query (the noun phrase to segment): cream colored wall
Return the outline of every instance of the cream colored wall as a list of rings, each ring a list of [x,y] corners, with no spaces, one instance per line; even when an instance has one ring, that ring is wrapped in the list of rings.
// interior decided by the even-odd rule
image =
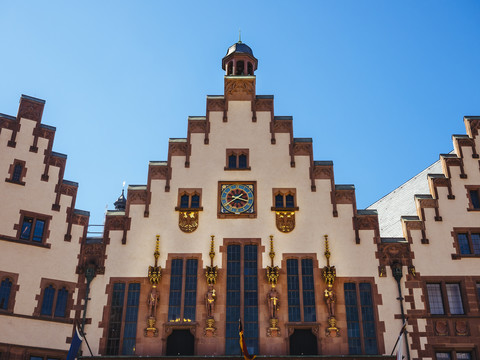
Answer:
[[[1,155],[0,160],[0,197],[3,203],[9,206],[0,206],[0,234],[15,238],[17,233],[13,226],[20,223],[20,209],[52,216],[48,230],[50,234],[46,244],[51,244],[51,248],[47,248],[0,240],[0,270],[19,274],[17,283],[19,289],[15,296],[14,314],[32,316],[39,301],[35,299],[40,293],[40,283],[42,278],[46,278],[68,282],[77,282],[76,268],[80,249],[80,239],[83,234],[83,226],[72,225],[72,242],[64,242],[64,236],[67,232],[66,211],[71,205],[71,196],[62,195],[60,199],[60,212],[53,211],[52,206],[55,202],[55,187],[58,181],[59,167],[49,166],[49,182],[39,180],[44,171],[44,152],[49,142],[43,138],[38,139],[38,152],[34,153],[28,150],[33,143],[33,132],[36,122],[22,118],[20,122],[20,130],[17,134],[15,148],[5,146],[12,135],[9,129],[2,129],[0,136]],[[58,349],[69,349],[65,339],[71,335],[72,325],[26,318],[16,318],[0,314],[0,343],[9,343],[30,346],[46,347],[43,339],[49,338],[48,347]],[[8,169],[15,159],[24,160],[27,171],[24,180],[25,186],[5,182],[4,178],[9,178]],[[73,297],[76,304],[77,290]],[[46,335],[38,338],[39,332]]]
[[[392,278],[378,279],[378,261],[375,257],[374,231],[360,231],[361,244],[356,244],[352,220],[354,214],[352,205],[337,204],[338,217],[333,217],[333,207],[331,203],[331,180],[315,180],[317,192],[312,192],[309,174],[310,160],[309,156],[295,156],[295,168],[290,167],[289,143],[291,134],[275,133],[276,144],[271,144],[270,124],[271,116],[270,112],[257,112],[257,122],[253,122],[250,101],[230,101],[228,105],[228,122],[223,122],[223,112],[209,112],[210,125],[209,144],[204,145],[204,134],[191,133],[191,149],[190,166],[185,168],[185,156],[173,156],[171,160],[172,174],[169,192],[165,192],[165,180],[151,180],[151,200],[148,219],[144,217],[144,205],[130,205],[131,228],[128,232],[126,245],[121,243],[122,231],[111,231],[105,265],[106,271],[104,276],[98,276],[92,289],[93,302],[88,315],[93,317],[91,330],[96,338],[101,338],[102,331],[96,325],[101,321],[106,300],[105,289],[111,277],[143,277],[147,275],[148,266],[153,264],[153,255],[156,234],[160,234],[160,266],[165,267],[168,254],[177,253],[201,253],[204,262],[209,261],[210,235],[215,235],[215,265],[221,266],[222,261],[219,250],[224,238],[260,238],[264,247],[262,268],[269,265],[269,235],[274,235],[275,263],[279,265],[284,253],[316,253],[320,268],[326,265],[324,242],[324,233],[329,235],[332,264],[336,266],[338,277],[374,277],[383,295],[383,303],[379,308],[380,321],[385,321],[387,332],[396,334],[402,323],[392,317],[398,312],[395,292],[390,296],[392,287],[396,286]],[[217,219],[218,181],[256,181],[257,218]],[[177,203],[179,188],[202,188],[202,210],[199,214],[199,228],[189,235],[178,228],[178,212],[174,210]],[[272,188],[295,188],[299,210],[296,214],[296,228],[290,233],[281,233],[276,229],[272,193]],[[230,148],[248,148],[251,171],[225,171],[226,151]],[[394,336],[384,336],[389,345]],[[98,351],[98,343],[93,345]]]

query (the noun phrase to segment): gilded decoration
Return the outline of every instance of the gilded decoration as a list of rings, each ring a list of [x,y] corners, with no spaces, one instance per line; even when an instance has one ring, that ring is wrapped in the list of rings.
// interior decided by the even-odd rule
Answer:
[[[276,216],[276,226],[278,230],[282,232],[287,233],[291,232],[295,227],[295,211],[277,211],[275,212]]]
[[[199,212],[198,210],[196,211],[179,211],[179,226],[180,230],[186,233],[190,233],[194,231],[198,228],[199,218]]]
[[[271,288],[267,295],[267,301],[269,312],[269,328],[267,328],[267,336],[274,337],[280,336],[280,330],[278,326],[279,295],[276,289],[277,284],[279,276],[279,267],[274,265],[274,259],[275,255],[273,243],[273,235],[270,235],[270,250],[269,255],[271,259],[271,265],[267,267],[266,271],[267,275],[267,279],[271,287]]]
[[[159,249],[159,242],[160,236],[156,234],[156,243],[155,247],[154,256],[155,261],[154,266],[149,266],[148,271],[148,277],[149,281],[152,286],[147,300],[148,310],[147,327],[144,331],[144,336],[158,336],[158,330],[155,326],[156,322],[156,315],[157,307],[159,300],[159,294],[157,290],[157,286],[161,279],[161,268],[158,264],[158,259],[160,254]]]
[[[205,329],[204,330],[204,336],[211,336],[215,335],[216,328],[215,325],[214,313],[216,300],[216,291],[213,286],[216,284],[218,274],[217,270],[219,269],[214,264],[215,251],[214,240],[214,235],[211,235],[210,249],[209,256],[211,261],[209,266],[207,266],[205,272],[206,280],[208,287],[207,293],[205,295],[205,303],[207,316]]]
[[[325,331],[327,337],[334,333],[337,337],[341,335],[339,333],[340,329],[336,326],[337,322],[335,314],[336,294],[334,288],[334,284],[336,277],[336,271],[335,266],[331,266],[329,261],[331,254],[329,248],[328,235],[324,235],[325,241],[325,256],[327,260],[327,264],[322,271],[322,275],[326,285],[326,289],[324,291],[324,299],[327,306],[328,316],[328,326]]]

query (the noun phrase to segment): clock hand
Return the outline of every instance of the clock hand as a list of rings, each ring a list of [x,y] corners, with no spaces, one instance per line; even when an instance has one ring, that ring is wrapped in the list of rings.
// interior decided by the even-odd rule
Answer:
[[[232,199],[232,200],[225,204],[225,206],[230,204],[232,202],[236,200],[246,201],[248,200],[243,199],[242,196],[244,194],[241,194],[237,196],[233,196]]]

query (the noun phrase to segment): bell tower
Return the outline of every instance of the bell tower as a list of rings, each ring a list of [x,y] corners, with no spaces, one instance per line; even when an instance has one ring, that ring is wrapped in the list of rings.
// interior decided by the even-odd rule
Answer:
[[[254,73],[257,69],[258,61],[254,56],[251,48],[240,40],[238,42],[229,47],[226,55],[222,60],[222,69],[225,70],[225,100],[255,100],[255,77]]]

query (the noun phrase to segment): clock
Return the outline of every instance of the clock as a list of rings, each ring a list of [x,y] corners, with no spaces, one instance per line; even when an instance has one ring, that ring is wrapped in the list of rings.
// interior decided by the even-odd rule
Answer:
[[[249,217],[255,217],[255,183],[233,183],[219,183],[219,213],[220,217],[228,217],[233,216],[246,215]]]

